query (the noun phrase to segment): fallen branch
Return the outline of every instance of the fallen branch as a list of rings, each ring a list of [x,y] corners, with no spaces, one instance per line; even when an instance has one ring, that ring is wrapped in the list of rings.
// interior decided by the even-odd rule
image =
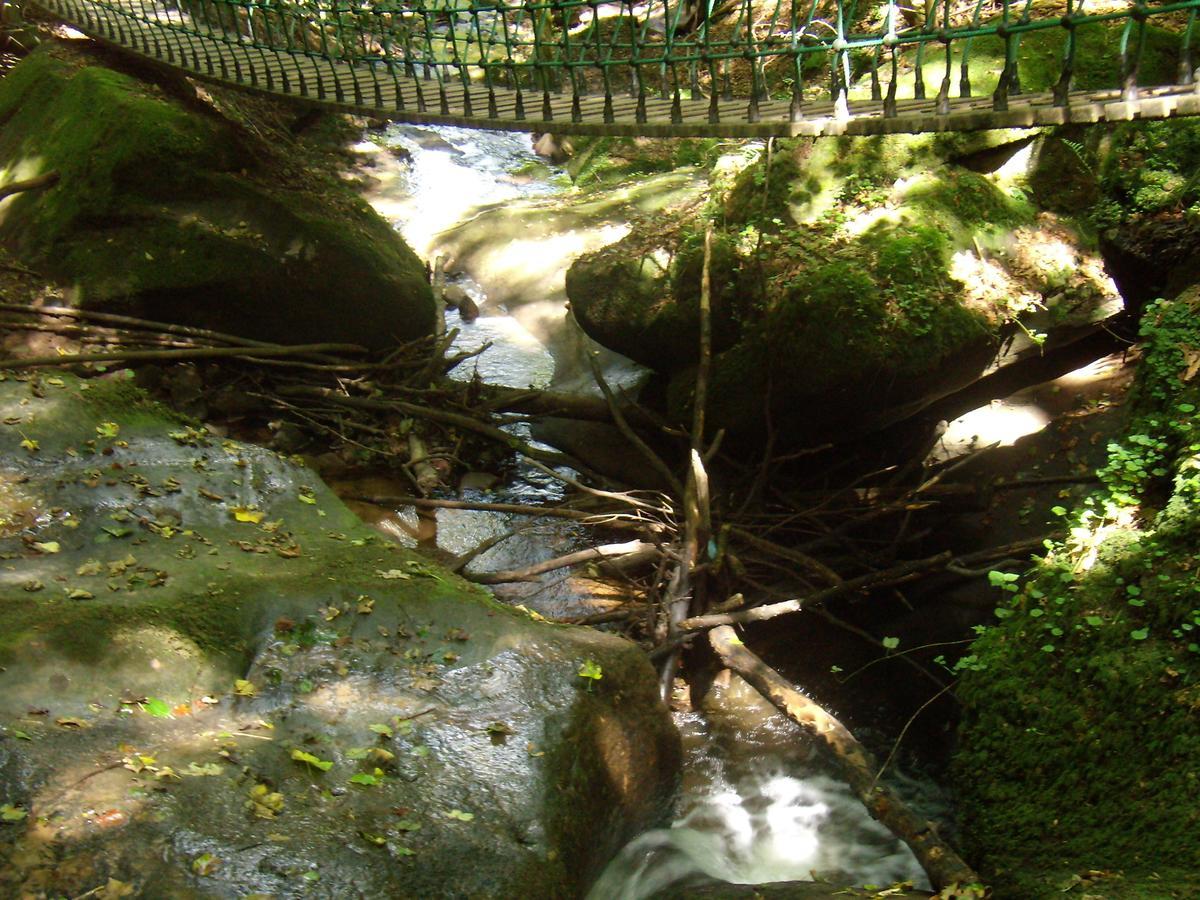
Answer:
[[[432,407],[419,405],[396,399],[382,400],[346,396],[333,390],[319,387],[296,386],[279,388],[278,393],[284,396],[314,397],[347,408],[389,412],[400,412],[410,416],[426,419],[480,434],[534,459],[554,465],[565,465],[582,470],[580,464],[562,454],[538,449],[497,427],[477,420],[469,416]]]
[[[807,596],[735,612],[697,616],[679,622],[679,631],[696,631],[719,626],[764,621],[781,615],[798,612],[845,593],[901,583],[916,575],[943,568],[953,559],[953,554],[947,551],[931,557],[907,562],[890,568],[844,581],[831,587]]]
[[[571,553],[520,569],[487,573],[465,573],[464,577],[478,584],[499,584],[538,580],[538,576],[551,571],[601,559],[626,563],[652,558],[659,550],[655,544],[635,540],[624,543],[604,545]]]
[[[180,325],[143,319],[131,316],[58,306],[39,307],[22,304],[0,303],[0,310],[36,315],[98,322],[104,324],[155,332],[162,332],[221,343],[252,347],[277,347],[282,345],[250,339],[197,327]]]
[[[159,350],[102,352],[19,358],[0,359],[0,369],[16,369],[46,367],[61,367],[98,362],[131,362],[170,361],[230,357],[252,357],[256,356],[275,357],[302,355],[324,352],[364,352],[364,348],[352,344],[321,343],[302,345],[246,348],[248,347],[223,347]]]
[[[879,768],[872,756],[840,721],[806,696],[745,647],[730,627],[722,625],[708,634],[711,645],[726,667],[739,675],[786,716],[826,746],[834,755],[844,778],[871,815],[911,849],[937,891],[956,884],[967,885],[980,883],[979,877],[938,834],[936,824],[919,817],[887,786],[878,783]]]
[[[519,504],[429,498],[407,495],[352,495],[346,495],[345,499],[387,507],[406,506],[497,512],[536,517],[562,518],[605,527],[642,530],[653,530],[655,524],[645,521],[633,521],[621,518],[622,513],[590,512],[562,507],[547,507]]]
[[[49,188],[59,182],[60,176],[56,170],[27,180],[13,182],[0,188],[0,202],[12,195],[24,192]]]

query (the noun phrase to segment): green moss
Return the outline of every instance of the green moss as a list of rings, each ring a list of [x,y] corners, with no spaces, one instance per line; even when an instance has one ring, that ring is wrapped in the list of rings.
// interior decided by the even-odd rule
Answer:
[[[766,230],[773,231],[792,222],[791,201],[805,198],[820,186],[807,183],[810,170],[804,164],[806,153],[804,144],[792,145],[781,142],[781,146],[772,154],[769,163],[765,155],[738,174],[726,195],[723,210],[726,224],[734,228],[753,223]]]
[[[0,85],[0,181],[56,170],[61,178],[52,190],[14,197],[0,220],[0,239],[51,275],[72,283],[80,306],[118,303],[145,317],[187,322],[296,344],[335,337],[379,348],[432,331],[434,308],[422,263],[385,222],[331,172],[288,156],[244,125],[235,103],[229,120],[212,108],[184,104],[154,85],[109,68],[82,51],[49,44],[23,61]],[[339,310],[353,306],[359,315],[348,318]]]
[[[671,171],[684,166],[710,167],[719,155],[722,142],[716,139],[700,139],[686,138],[664,139],[621,137],[575,138],[576,154],[566,166],[577,188],[596,189],[626,181],[637,176]]]
[[[1063,889],[1062,873],[1091,869],[1123,871],[1130,886],[1110,896],[1185,896],[1168,893],[1143,893],[1155,873],[1200,871],[1200,811],[1193,802],[1200,780],[1200,588],[1195,576],[1200,560],[1200,432],[1194,416],[1200,393],[1186,378],[1187,354],[1199,346],[1195,323],[1200,294],[1152,307],[1145,318],[1148,354],[1142,371],[1142,411],[1123,438],[1109,445],[1109,464],[1099,473],[1105,488],[1066,516],[1073,530],[996,611],[1001,620],[974,643],[958,692],[965,709],[954,766],[969,849],[1005,896],[1050,897]],[[1137,517],[1121,512],[1137,506]]]
[[[140,197],[177,194],[181,189],[177,173],[192,167],[231,167],[235,160],[234,142],[216,140],[218,131],[211,120],[190,114],[154,95],[153,89],[119,72],[94,66],[80,67],[48,50],[39,50],[0,83],[0,119],[6,123],[0,138],[0,157],[10,171],[60,172],[61,183],[70,188],[17,199],[13,204],[26,204],[20,217],[9,214],[4,222],[20,221],[19,233],[0,222],[0,236],[22,247],[36,248],[51,260],[67,248],[60,245],[82,224],[115,208],[115,198],[128,194]]]
[[[1000,191],[990,179],[972,172],[963,170],[943,169],[913,187],[906,196],[906,202],[926,213],[934,221],[939,221],[956,231],[961,231],[964,225],[970,228],[1009,228],[1032,222],[1036,212],[1027,201],[1013,198]]]

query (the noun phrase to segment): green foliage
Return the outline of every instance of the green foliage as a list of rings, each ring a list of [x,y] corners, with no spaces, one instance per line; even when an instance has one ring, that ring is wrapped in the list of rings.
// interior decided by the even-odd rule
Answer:
[[[1107,148],[1099,165],[1099,186],[1103,194],[1088,211],[1088,218],[1097,229],[1111,228],[1131,218],[1166,211],[1184,211],[1200,201],[1200,123],[1193,119],[1168,120],[1124,123],[1114,128]]]
[[[1189,801],[1200,778],[1200,580],[1200,439],[1193,421],[1198,399],[1188,371],[1198,349],[1195,298],[1153,304],[1142,321],[1147,346],[1140,377],[1139,412],[1121,439],[1110,443],[1107,464],[1099,471],[1102,488],[1072,511],[1055,507],[1070,529],[1026,579],[995,571],[988,578],[1007,598],[996,611],[997,623],[985,629],[970,650],[979,666],[964,667],[958,693],[965,710],[954,765],[969,846],[1001,891],[1012,896],[1043,896],[1046,871],[1121,868],[1127,875],[1200,866],[1200,814]]]

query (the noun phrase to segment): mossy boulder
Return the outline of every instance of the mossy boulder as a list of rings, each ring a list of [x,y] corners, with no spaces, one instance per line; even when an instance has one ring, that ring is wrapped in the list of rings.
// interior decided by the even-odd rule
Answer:
[[[40,47],[0,82],[0,184],[58,171],[60,180],[48,190],[18,194],[0,203],[0,239],[31,264],[69,283],[74,304],[111,308],[283,342],[352,341],[375,349],[428,334],[433,327],[434,306],[422,263],[383,220],[337,178],[285,159],[289,150],[274,147],[197,100],[187,82],[157,86],[101,63],[101,59],[54,44]]]
[[[1200,397],[1194,374],[1200,353],[1200,291],[1193,289],[1174,301],[1154,303],[1141,322],[1146,351],[1139,376],[1138,403],[1125,436],[1108,445],[1108,463],[1100,472],[1102,488],[1066,516],[1071,536],[1052,547],[1025,579],[1008,581],[997,595],[997,619],[971,647],[956,693],[964,708],[953,767],[966,846],[999,896],[1050,897],[1075,888],[1103,897],[1186,897],[1200,891],[1200,814],[1194,802],[1200,777],[1200,603],[1195,571],[1200,562],[1200,429],[1194,416]]]
[[[0,655],[0,805],[10,813],[0,827],[0,894],[77,896],[114,879],[142,897],[327,894],[402,897],[577,896],[626,838],[660,819],[672,795],[680,750],[670,717],[656,695],[654,672],[638,648],[613,636],[536,621],[363,527],[312,473],[268,451],[216,438],[150,404],[125,381],[11,376],[0,384]]]
[[[872,431],[916,412],[941,396],[969,385],[986,370],[1009,335],[1018,335],[1011,361],[1071,337],[1119,308],[1119,299],[1084,237],[1057,216],[1042,213],[1031,200],[1018,153],[1029,151],[1029,136],[999,131],[962,138],[934,135],[778,141],[770,152],[741,154],[741,168],[714,168],[708,208],[716,232],[713,277],[715,351],[708,398],[710,424],[750,437],[761,434],[768,412],[780,437],[818,442]],[[660,222],[641,226],[619,244],[577,260],[568,276],[568,291],[577,319],[590,336],[668,376],[667,401],[672,418],[686,422],[693,388],[698,280],[675,277],[699,229]]]
[[[576,322],[596,341],[654,370],[670,372],[695,364],[699,351],[699,299],[704,257],[703,235],[691,232],[684,236],[656,234],[648,237],[640,232],[576,261],[566,273],[566,288]],[[710,300],[715,350],[723,350],[735,344],[739,330],[739,320],[753,289],[741,270],[741,262],[730,239],[719,234],[713,242],[710,267],[712,292]]]

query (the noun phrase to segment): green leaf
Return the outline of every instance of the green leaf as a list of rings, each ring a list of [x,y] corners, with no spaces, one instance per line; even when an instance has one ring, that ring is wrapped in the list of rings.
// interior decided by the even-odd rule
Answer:
[[[11,804],[0,804],[0,821],[7,822],[16,822],[23,821],[28,815],[27,811]]]
[[[120,431],[120,425],[115,422],[102,422],[95,427],[95,431],[98,436],[102,438],[113,438],[117,437]]]
[[[1085,622],[1092,627],[1099,627],[1103,624],[1103,620],[1100,616],[1090,615],[1085,617]]]
[[[415,821],[406,819],[402,819],[393,826],[398,830],[408,832],[413,832],[421,829],[421,824]]]
[[[900,638],[896,637],[884,637],[881,642],[882,645],[885,649],[890,650],[896,649],[900,644]]]
[[[379,784],[379,778],[373,774],[363,773],[357,773],[349,779],[349,783],[365,786],[373,786]]]
[[[1149,632],[1147,628],[1130,631],[1130,637],[1136,641],[1141,641],[1147,639]]]
[[[148,697],[141,706],[147,714],[153,717],[160,718],[168,718],[171,714],[171,709],[168,703],[160,698],[152,697]]]
[[[393,737],[393,729],[385,724],[375,723],[370,725],[369,726],[369,730],[381,736],[388,737]]]
[[[586,659],[581,665],[577,673],[579,677],[595,680],[600,680],[603,676],[601,665],[590,659]]]
[[[291,752],[292,759],[306,764],[321,771],[328,771],[333,765],[333,761],[323,760],[313,755],[299,749],[293,749]]]
[[[473,813],[464,811],[457,809],[451,809],[446,814],[448,818],[454,819],[459,821],[468,822],[472,821],[475,817]]]
[[[1067,509],[1061,506],[1056,505],[1050,510],[1053,515],[1058,516],[1065,516],[1067,513]]]

